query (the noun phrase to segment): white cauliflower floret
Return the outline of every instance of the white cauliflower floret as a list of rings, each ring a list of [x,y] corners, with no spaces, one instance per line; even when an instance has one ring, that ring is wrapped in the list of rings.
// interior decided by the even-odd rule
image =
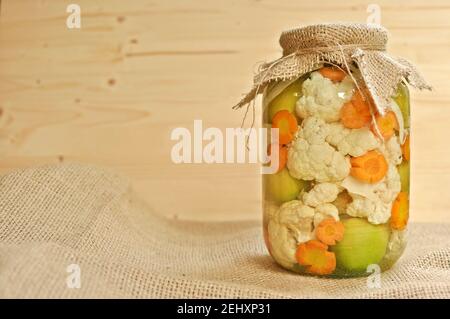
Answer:
[[[271,249],[271,253],[275,260],[283,266],[290,269],[296,262],[295,256],[298,244],[315,239],[315,229],[325,218],[334,218],[337,222],[339,219],[339,215],[337,207],[330,203],[323,203],[314,208],[310,207],[299,200],[293,200],[283,204],[279,209],[268,218],[268,233]]]
[[[340,112],[342,105],[351,99],[353,92],[354,85],[350,77],[345,77],[344,80],[338,83],[334,83],[329,79],[324,77],[317,71],[311,74],[310,78],[304,81],[302,87],[302,97],[297,101],[296,108],[296,112],[298,116],[304,119],[310,116],[315,116],[320,118],[327,122],[331,122],[338,121],[340,117]]]
[[[266,220],[270,220],[275,215],[279,208],[279,204],[278,206],[276,203],[269,201],[265,201],[263,206],[264,214],[264,219]]]
[[[359,195],[351,195],[353,200],[348,206],[346,212],[349,215],[353,217],[358,217],[367,218],[370,223],[375,224],[382,224],[387,222],[390,216],[391,212],[392,203],[385,203],[380,200],[373,200],[363,197]]]
[[[346,179],[341,185],[346,188],[353,200],[348,206],[346,212],[349,215],[355,217],[366,217],[368,221],[374,224],[381,224],[387,222],[391,214],[392,202],[394,201],[401,189],[400,177],[396,168],[394,165],[389,165],[387,173],[383,180],[375,184],[369,184],[354,180],[350,183],[350,178]],[[358,188],[358,183],[361,184]]]
[[[298,200],[292,200],[292,201],[284,203],[280,208],[277,215],[275,215],[275,219],[277,219],[279,223],[285,225],[290,229],[298,243],[301,243],[311,239],[312,237],[311,233],[312,231],[312,219],[314,215],[314,209],[304,204]]]
[[[314,221],[314,227],[317,227],[324,219],[332,217],[333,218],[337,221],[339,221],[339,214],[338,210],[336,206],[330,203],[324,203],[319,205],[318,205],[315,210]]]
[[[314,186],[312,190],[303,194],[303,202],[307,205],[314,207],[316,207],[321,204],[326,203],[330,203],[334,201],[337,197],[340,191],[339,186],[333,183],[321,183]]]
[[[350,168],[350,164],[349,159],[336,150],[324,140],[328,134],[329,130],[328,125],[322,120],[316,117],[309,117],[303,121],[302,126],[288,150],[288,155],[287,166],[291,175],[297,179],[310,180],[315,180],[319,182],[335,182],[343,180],[349,174]]]
[[[282,266],[287,268],[291,268],[296,262],[295,254],[297,247],[297,243],[295,239],[288,228],[280,224],[273,221],[269,221],[268,228],[269,240],[271,248],[270,250],[271,254],[276,261]]]
[[[393,202],[396,198],[401,189],[401,183],[400,176],[397,169],[395,165],[389,165],[388,170],[384,179],[380,183],[376,184],[374,192],[382,201],[387,202]]]
[[[389,162],[395,165],[399,165],[402,161],[402,153],[401,146],[399,142],[399,137],[395,136],[394,134],[384,145],[380,146],[379,151],[384,155],[388,162]]]
[[[330,123],[329,126],[329,133],[326,139],[328,143],[334,146],[344,155],[350,155],[356,157],[360,156],[371,150],[377,149],[380,145],[379,141],[369,128],[365,127],[358,129],[352,129],[346,128],[340,123]]]
[[[311,117],[303,121],[302,127],[299,131],[300,135],[310,144],[323,144],[327,137],[330,133],[330,126],[321,119],[317,117]]]
[[[346,212],[346,210],[348,205],[353,199],[349,194],[347,190],[343,190],[345,191],[340,192],[337,197],[335,201],[332,202],[332,203],[338,210],[339,215],[347,213]]]
[[[268,226],[269,241],[272,248],[273,257],[282,265],[289,268],[296,262],[295,255],[298,243],[301,243],[309,240],[313,238],[313,227],[314,209],[297,200],[294,200],[289,202],[284,203],[272,217],[269,221]]]

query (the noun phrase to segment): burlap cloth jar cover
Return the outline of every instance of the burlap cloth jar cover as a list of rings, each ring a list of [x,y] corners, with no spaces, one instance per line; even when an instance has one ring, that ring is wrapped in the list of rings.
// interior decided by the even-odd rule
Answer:
[[[283,51],[282,57],[274,61],[262,64],[254,78],[254,84],[252,90],[244,96],[234,108],[240,108],[255,99],[256,95],[262,93],[268,84],[274,81],[293,79],[318,68],[322,62],[331,62],[347,70],[352,63],[356,64],[379,112],[384,114],[400,82],[404,79],[412,86],[419,89],[432,89],[430,87],[410,62],[402,58],[392,56],[385,51],[388,38],[388,33],[386,29],[378,25],[358,24],[322,24],[312,25],[288,31],[282,33],[279,41]]]

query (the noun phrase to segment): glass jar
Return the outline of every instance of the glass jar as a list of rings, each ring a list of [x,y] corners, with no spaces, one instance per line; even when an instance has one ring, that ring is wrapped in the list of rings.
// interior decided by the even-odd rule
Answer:
[[[407,86],[401,83],[391,101],[390,108],[382,115],[377,111],[356,67],[351,67],[352,77],[341,69],[330,65],[321,65],[318,69],[293,80],[273,82],[266,88],[263,97],[263,126],[279,129],[279,145],[271,145],[269,149],[278,148],[279,165],[277,173],[263,175],[263,222],[265,243],[273,259],[284,268],[305,275],[340,277],[354,277],[368,275],[377,269],[381,271],[387,270],[398,260],[406,244],[406,229],[409,213],[409,148],[410,116],[409,93]]]

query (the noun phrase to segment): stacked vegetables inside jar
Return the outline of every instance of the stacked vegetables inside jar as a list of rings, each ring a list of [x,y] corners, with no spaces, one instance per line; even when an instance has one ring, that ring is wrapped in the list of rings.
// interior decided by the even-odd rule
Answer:
[[[264,208],[264,236],[268,250],[277,263],[287,269],[303,274],[342,277],[367,276],[377,265],[382,270],[389,269],[401,255],[406,243],[406,228],[409,212],[409,120],[409,93],[405,84],[401,83],[396,93],[392,97],[389,110],[381,114],[377,111],[366,87],[355,84],[363,82],[357,68],[350,68],[351,74],[336,66],[322,65],[318,69],[293,80],[273,82],[269,84],[264,93],[263,102],[264,106],[263,125],[279,129],[279,144],[269,146],[278,148],[279,166],[276,173],[263,176]]]

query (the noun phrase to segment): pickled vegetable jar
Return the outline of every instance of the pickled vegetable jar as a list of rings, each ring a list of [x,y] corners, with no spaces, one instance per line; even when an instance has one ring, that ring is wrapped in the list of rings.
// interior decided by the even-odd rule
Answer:
[[[410,119],[409,90],[402,81],[390,101],[388,109],[382,114],[378,111],[356,65],[346,68],[321,62],[313,71],[287,81],[272,81],[265,89],[263,95],[263,126],[278,129],[279,143],[269,147],[278,149],[278,169],[276,173],[263,175],[263,213],[264,237],[269,253],[278,264],[285,268],[300,274],[339,277],[351,277],[369,275],[377,266],[382,271],[390,268],[402,254],[406,243],[406,232],[409,213]]]

